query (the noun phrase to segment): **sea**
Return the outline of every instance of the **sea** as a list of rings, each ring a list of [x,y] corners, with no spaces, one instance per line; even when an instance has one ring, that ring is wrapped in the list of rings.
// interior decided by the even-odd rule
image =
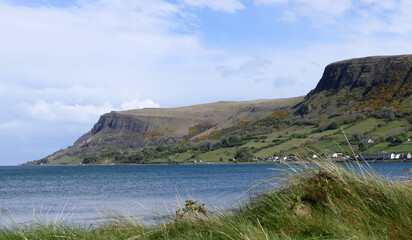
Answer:
[[[246,202],[255,194],[260,193],[278,188],[281,180],[285,178],[288,172],[292,172],[302,166],[297,164],[204,164],[200,165],[123,165],[87,166],[0,166],[0,219],[3,226],[39,223],[64,223],[84,225],[95,225],[115,219],[130,217],[143,224],[150,224],[160,221],[166,221],[174,216],[176,209],[181,208],[186,200],[195,200],[200,204],[204,203],[208,211],[216,211],[236,207]],[[375,162],[369,163],[369,167],[382,176],[396,181],[403,180],[407,177],[406,169],[412,169],[412,162]]]

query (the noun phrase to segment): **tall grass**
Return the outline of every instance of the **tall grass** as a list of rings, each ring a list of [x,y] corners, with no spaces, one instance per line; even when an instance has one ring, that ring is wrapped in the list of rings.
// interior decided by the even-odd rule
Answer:
[[[157,239],[412,239],[412,182],[395,182],[379,177],[366,167],[359,166],[361,170],[351,167],[347,168],[328,162],[314,164],[300,165],[299,169],[293,168],[290,172],[289,177],[280,189],[253,197],[249,203],[234,210],[205,215],[195,211],[190,214],[152,226],[143,226],[131,218],[127,220],[119,220],[114,224],[107,224],[91,229],[63,224],[37,224],[24,227],[20,226],[0,230],[0,239]]]

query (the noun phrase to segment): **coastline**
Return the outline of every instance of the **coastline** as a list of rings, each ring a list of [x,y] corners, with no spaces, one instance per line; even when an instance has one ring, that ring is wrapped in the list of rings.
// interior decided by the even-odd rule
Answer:
[[[340,160],[334,160],[330,161],[326,160],[322,161],[298,161],[276,162],[203,162],[199,163],[199,162],[195,163],[191,162],[182,163],[178,162],[172,163],[134,163],[126,164],[128,163],[116,164],[68,164],[52,165],[48,164],[44,165],[23,165],[21,164],[16,166],[22,167],[27,166],[39,166],[43,167],[52,166],[145,166],[143,165],[149,166],[154,165],[152,166],[163,165],[225,165],[248,164],[252,165],[257,164],[297,164],[320,163],[325,162],[348,163],[354,163],[358,162],[373,163],[381,163],[379,162],[385,163],[408,162],[412,162],[412,159],[405,159],[403,160],[360,160],[358,161],[354,160],[350,161]]]

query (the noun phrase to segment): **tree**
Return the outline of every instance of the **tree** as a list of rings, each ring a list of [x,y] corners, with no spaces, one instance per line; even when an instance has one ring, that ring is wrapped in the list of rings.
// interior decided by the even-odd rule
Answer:
[[[359,151],[365,151],[367,149],[367,145],[363,142],[360,142],[358,146],[359,146]]]
[[[246,162],[250,160],[254,157],[254,155],[251,150],[246,147],[242,147],[244,148],[238,148],[235,155],[235,159],[239,161],[244,161]]]
[[[362,140],[362,139],[364,135],[364,131],[360,130],[357,130],[357,131],[353,133],[353,136],[356,141],[358,141]]]
[[[338,129],[340,126],[341,125],[337,122],[335,121],[333,122],[328,126],[326,130],[331,130]]]

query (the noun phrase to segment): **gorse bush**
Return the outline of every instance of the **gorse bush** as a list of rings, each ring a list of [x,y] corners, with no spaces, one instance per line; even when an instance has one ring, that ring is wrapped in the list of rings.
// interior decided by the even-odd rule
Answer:
[[[186,217],[193,216],[193,215],[196,216],[200,214],[206,215],[206,208],[204,203],[202,204],[198,204],[198,201],[190,200],[186,200],[185,203],[184,207],[180,208],[177,210],[176,211],[176,216],[178,219],[182,219]]]

